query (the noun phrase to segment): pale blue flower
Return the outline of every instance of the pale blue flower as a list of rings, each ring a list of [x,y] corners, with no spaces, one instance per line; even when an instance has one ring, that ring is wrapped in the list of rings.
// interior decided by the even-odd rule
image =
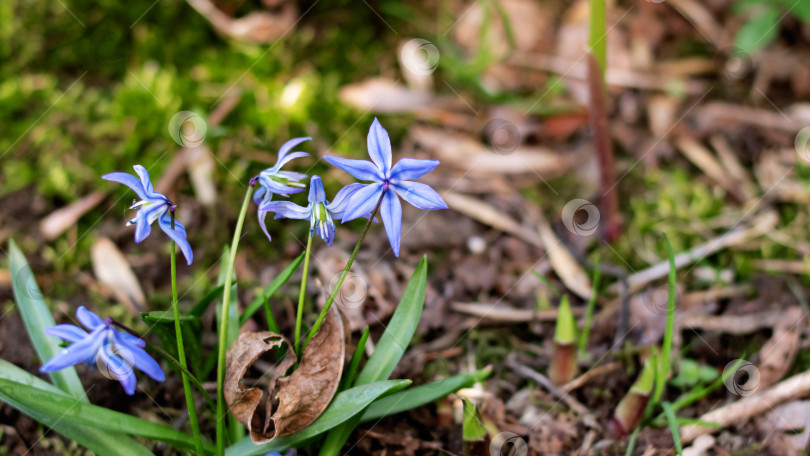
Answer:
[[[263,170],[254,180],[261,186],[253,193],[253,200],[258,206],[258,217],[261,228],[270,240],[271,238],[266,226],[265,219],[268,211],[263,208],[271,201],[274,194],[289,196],[290,194],[303,192],[305,186],[300,181],[307,177],[305,174],[280,170],[283,165],[296,158],[310,156],[304,152],[297,152],[289,153],[297,144],[313,139],[309,137],[302,137],[289,140],[280,148],[278,161],[273,167]]]
[[[356,183],[346,186],[338,192],[333,202],[327,201],[323,185],[320,177],[316,175],[310,179],[310,189],[308,199],[309,203],[305,208],[289,201],[272,201],[259,208],[264,211],[277,213],[275,218],[310,219],[310,237],[316,233],[331,247],[336,229],[333,219],[341,219],[352,195],[364,185]]]
[[[145,342],[141,339],[113,327],[111,318],[103,320],[97,315],[81,305],[76,312],[76,317],[89,333],[77,326],[68,324],[60,324],[44,330],[49,335],[60,338],[72,343],[50,359],[39,370],[43,373],[54,372],[82,362],[93,368],[100,359],[119,381],[128,395],[133,395],[137,381],[132,367],[137,368],[156,381],[164,381],[165,377],[160,365],[144,350]]]
[[[344,222],[365,216],[374,210],[379,201],[381,216],[395,256],[399,256],[400,246],[402,209],[398,196],[418,208],[427,210],[448,209],[447,205],[441,196],[428,185],[412,181],[421,177],[436,168],[440,162],[433,160],[403,158],[392,167],[392,149],[388,134],[375,117],[367,137],[367,147],[371,161],[347,159],[325,155],[325,160],[362,181],[373,181],[354,192],[349,202],[342,220]]]
[[[135,192],[141,200],[133,204],[129,209],[137,209],[136,217],[128,222],[126,226],[136,225],[135,236],[135,242],[139,243],[148,237],[151,231],[151,225],[157,220],[160,227],[179,247],[186,259],[188,264],[192,263],[193,255],[184,226],[178,221],[174,221],[174,229],[172,229],[170,211],[174,211],[176,206],[164,195],[154,191],[148,171],[142,165],[134,165],[133,167],[141,180],[132,175],[121,172],[115,172],[103,175],[102,179],[120,183],[125,185]]]

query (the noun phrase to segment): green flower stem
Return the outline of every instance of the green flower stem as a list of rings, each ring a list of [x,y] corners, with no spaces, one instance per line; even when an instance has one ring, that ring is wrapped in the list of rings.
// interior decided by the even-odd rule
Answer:
[[[296,317],[294,340],[294,351],[299,360],[301,355],[300,347],[301,329],[302,323],[305,294],[309,265],[310,254],[311,250],[312,240],[314,233],[311,228],[307,241],[300,291]]]
[[[249,185],[241,208],[230,249],[230,256],[227,267],[223,291],[222,310],[220,321],[217,372],[217,411],[216,432],[217,454],[221,456],[224,455],[225,445],[225,421],[226,415],[223,385],[225,376],[226,346],[231,287],[236,254],[244,222],[254,186]]]
[[[370,215],[368,220],[354,249],[337,283],[330,294],[315,323],[308,334],[305,342],[301,349],[302,351],[318,331],[332,305],[337,294],[340,290],[345,279],[353,263],[377,213],[378,213],[384,194],[384,191],[374,210]]]
[[[178,304],[178,296],[176,274],[175,242],[172,240],[170,249],[171,269],[172,298],[174,319],[178,353],[179,361],[182,368],[181,373],[186,402],[189,415],[189,421],[194,435],[196,455],[203,455],[203,447],[198,419],[192,394],[189,378],[185,371],[188,371],[180,322]],[[174,225],[174,219],[172,216],[172,225]]]

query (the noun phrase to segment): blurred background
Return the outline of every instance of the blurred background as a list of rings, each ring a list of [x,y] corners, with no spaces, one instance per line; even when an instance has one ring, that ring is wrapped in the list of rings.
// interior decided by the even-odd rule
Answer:
[[[760,380],[762,389],[810,365],[804,317],[808,307],[810,167],[810,0],[643,0],[607,2],[605,90],[588,78],[588,1],[536,0],[416,1],[157,0],[118,2],[6,0],[0,8],[0,247],[13,238],[26,254],[58,320],[66,320],[82,304],[138,327],[140,311],[168,308],[170,292],[166,245],[154,235],[136,248],[130,227],[132,192],[99,179],[102,174],[144,164],[158,189],[176,202],[195,254],[194,266],[179,268],[188,307],[216,284],[222,247],[229,241],[247,180],[275,162],[278,147],[292,137],[313,136],[300,149],[313,154],[288,168],[323,176],[329,196],[352,179],[319,159],[325,154],[364,159],[368,127],[377,116],[391,135],[395,157],[437,158],[442,164],[423,180],[445,196],[451,210],[426,213],[405,205],[402,256],[393,257],[382,226],[373,228],[358,260],[354,300],[343,305],[355,331],[369,324],[380,332],[417,262],[426,253],[430,262],[428,301],[416,340],[396,376],[424,381],[492,364],[496,371],[480,392],[486,397],[485,419],[523,436],[533,454],[574,454],[588,442],[607,455],[624,447],[600,429],[566,413],[551,397],[509,367],[506,358],[542,371],[548,364],[554,314],[544,314],[566,293],[580,312],[591,293],[591,274],[598,260],[603,276],[587,365],[615,363],[611,375],[593,378],[576,396],[603,422],[634,379],[636,366],[618,363],[624,355],[661,339],[666,308],[666,233],[678,255],[679,358],[714,373],[670,385],[673,396],[715,379],[728,362],[747,356],[760,368],[775,344],[787,355]],[[272,243],[258,229],[253,205],[237,260],[241,307],[303,250],[307,224],[269,220]],[[384,421],[356,443],[361,454],[433,454],[457,444],[455,430],[436,407]],[[12,301],[6,255],[0,263],[0,356],[33,371],[38,365]],[[0,410],[0,448],[11,453],[34,445],[45,455],[80,451],[7,406]],[[712,445],[729,450],[806,448],[807,433],[793,435],[764,419],[725,430]],[[169,383],[154,386],[153,396],[121,400],[115,384],[94,389],[93,403],[148,415],[183,410],[182,395]],[[362,220],[340,225],[334,249],[317,242],[313,296],[335,279],[358,237]],[[290,328],[296,280],[274,302],[282,328]],[[640,434],[648,447],[668,449],[673,443],[664,428]],[[696,418],[735,392],[721,388],[690,410]],[[805,404],[798,421],[810,425],[810,411]],[[608,123],[594,130],[590,119],[601,115]],[[265,327],[259,315],[247,327]]]

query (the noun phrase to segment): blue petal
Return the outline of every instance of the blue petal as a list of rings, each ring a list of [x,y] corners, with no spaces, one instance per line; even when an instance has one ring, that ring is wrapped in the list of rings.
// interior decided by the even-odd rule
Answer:
[[[74,343],[82,340],[88,336],[88,333],[77,326],[68,324],[59,324],[44,330],[46,334]]]
[[[178,246],[187,260],[187,264],[191,265],[193,258],[193,253],[189,243],[188,242],[185,228],[179,221],[175,220],[175,229],[172,231],[171,224],[171,216],[168,214],[164,214],[160,219],[159,224],[161,228]]]
[[[269,211],[258,210],[257,213],[260,226],[267,237],[268,241],[272,241],[271,235],[270,235],[266,226],[266,215]]]
[[[128,345],[132,345],[137,346],[142,348],[146,345],[145,341],[129,333],[120,331],[116,331],[116,335],[125,343]]]
[[[76,311],[76,316],[80,323],[85,327],[91,331],[96,329],[101,326],[106,326],[105,321],[96,314],[90,311],[84,306],[79,306]]]
[[[272,194],[277,194],[286,195],[303,192],[303,188],[292,187],[276,181],[270,178],[271,174],[262,172],[259,177],[259,182],[266,190],[268,192]]]
[[[382,194],[382,184],[375,183],[366,185],[352,196],[345,210],[342,220],[343,223],[361,217],[368,217],[370,213],[374,210]]]
[[[159,218],[168,208],[166,204],[151,204],[140,209],[137,213],[134,222],[136,224],[135,237],[135,242],[139,243],[146,239],[151,232],[151,224],[154,220]]]
[[[269,170],[271,174],[279,172],[280,168],[290,161],[296,158],[305,157],[310,156],[310,154],[303,152],[295,152],[290,154],[283,158],[280,158],[278,162]]]
[[[279,177],[285,178],[291,181],[300,181],[308,177],[307,174],[291,171],[278,171],[275,175]]]
[[[266,192],[267,191],[265,187],[261,186],[259,186],[255,191],[253,195],[253,199],[254,203],[258,205],[262,200]]]
[[[294,138],[285,142],[279,150],[279,157],[278,159],[280,163],[285,157],[290,150],[299,144],[305,141],[311,140],[311,137],[300,137],[298,138]]]
[[[149,196],[142,184],[138,179],[130,174],[119,172],[114,172],[103,175],[102,179],[123,184],[125,185],[135,192],[141,200],[147,200]]]
[[[430,160],[405,158],[398,161],[391,171],[391,181],[394,182],[412,180],[418,179],[429,172],[433,171],[439,164],[439,160]]]
[[[310,180],[310,191],[308,197],[308,201],[311,203],[321,203],[326,201],[326,196],[322,182],[321,178],[315,174]]]
[[[311,211],[309,208],[302,207],[294,203],[287,201],[272,201],[261,207],[260,210],[267,212],[273,212],[277,214],[276,218],[307,219],[310,217]]]
[[[389,189],[384,196],[380,208],[381,216],[394,254],[398,257],[400,249],[401,225],[402,211],[401,204],[393,189]]]
[[[148,171],[141,165],[134,165],[133,168],[140,178],[141,183],[148,194],[153,194],[154,192],[153,188]]]
[[[446,203],[440,195],[433,189],[429,186],[425,184],[417,182],[400,182],[392,186],[398,195],[414,206],[420,209],[428,210],[447,209],[448,207]]]
[[[129,361],[131,361],[134,366],[156,381],[165,381],[165,375],[160,366],[148,353],[138,346],[129,344],[127,340],[123,336],[129,334],[117,332],[115,335],[116,343],[120,346],[118,347],[119,352],[126,350],[130,351],[131,357],[123,356]]]
[[[114,353],[112,349],[113,343],[105,343],[99,352],[100,357],[102,361],[106,366],[109,372],[115,376],[121,384],[124,390],[127,395],[133,395],[134,393],[137,380],[132,367],[128,362],[132,362],[133,354],[126,348],[115,347],[120,352]]]
[[[383,175],[387,175],[391,169],[392,157],[392,151],[390,139],[386,130],[382,127],[377,118],[375,118],[370,128],[367,138],[367,145],[369,156],[381,171]]]
[[[364,160],[347,159],[333,156],[324,156],[324,159],[331,164],[343,170],[359,180],[366,181],[372,181],[381,182],[385,179],[383,173],[371,162]]]
[[[345,211],[348,206],[351,199],[357,191],[366,186],[365,184],[353,183],[342,188],[336,195],[333,201],[325,207],[332,214],[333,218],[341,220]]]
[[[107,328],[102,327],[95,330],[84,339],[65,348],[40,367],[40,372],[45,373],[60,370],[79,363],[91,361],[95,358],[106,335]]]

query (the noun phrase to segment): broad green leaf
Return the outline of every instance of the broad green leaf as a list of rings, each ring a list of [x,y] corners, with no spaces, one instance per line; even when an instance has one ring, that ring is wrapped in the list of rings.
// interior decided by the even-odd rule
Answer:
[[[780,11],[768,5],[762,4],[763,10],[756,15],[752,16],[737,32],[735,38],[735,46],[744,52],[750,55],[770,44],[776,37],[779,31]]]
[[[68,397],[21,383],[0,379],[0,398],[17,407],[35,411],[35,419],[49,425],[65,420],[73,425],[78,425],[96,429],[130,434],[168,443],[177,446],[191,449],[195,448],[193,437],[175,429],[170,426],[145,420],[126,414],[90,404]],[[213,451],[213,445],[209,444],[209,448]]]
[[[405,290],[397,308],[389,322],[373,353],[360,373],[357,377],[355,384],[360,385],[387,379],[399,362],[411,341],[415,332],[422,313],[425,297],[427,274],[427,257],[423,258],[413,274]]]
[[[289,279],[297,269],[304,257],[303,252],[285,268],[251,303],[242,313],[239,318],[239,324],[242,325],[255,314],[269,298],[273,296]]]
[[[227,448],[226,456],[244,456],[263,455],[269,452],[280,452],[303,442],[343,423],[358,413],[379,397],[401,390],[411,384],[411,380],[387,380],[351,388],[336,395],[332,402],[322,415],[307,428],[297,433],[287,436],[278,437],[268,444],[256,445],[248,437]]]
[[[483,380],[491,374],[492,370],[489,366],[476,372],[458,375],[434,382],[407,389],[374,401],[364,412],[360,421],[365,422],[372,421],[383,417],[392,415],[431,403],[463,388],[470,387],[475,383]]]
[[[42,362],[46,362],[61,351],[59,339],[46,334],[44,329],[55,326],[55,322],[45,302],[28,263],[14,241],[9,240],[9,266],[12,276],[12,286],[16,302],[20,312],[27,331],[38,356]],[[74,397],[86,402],[88,401],[87,396],[76,371],[74,367],[69,367],[49,374],[52,382],[62,390]]]
[[[27,415],[57,432],[100,455],[107,454],[126,454],[136,456],[152,454],[148,449],[138,443],[133,439],[125,435],[87,427],[75,424],[70,420],[59,420],[55,421],[47,417],[39,416],[41,412],[22,403],[15,403],[6,399],[0,390],[0,397],[11,405]],[[55,386],[0,358],[0,379],[32,387],[55,396],[61,396],[68,400],[76,402],[77,400]]]
[[[414,334],[422,313],[425,297],[427,274],[427,260],[424,256],[411,278],[405,290],[398,306],[374,351],[355,381],[355,385],[362,385],[388,378],[402,357]],[[329,432],[319,454],[323,456],[337,455],[359,422],[361,418],[357,416]]]

